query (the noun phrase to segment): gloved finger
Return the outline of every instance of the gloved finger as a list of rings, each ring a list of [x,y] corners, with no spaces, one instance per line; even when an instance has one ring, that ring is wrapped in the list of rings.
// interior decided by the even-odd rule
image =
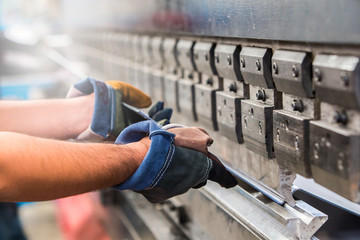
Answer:
[[[124,82],[118,81],[106,81],[107,85],[108,84],[116,90],[120,90],[122,93],[122,101],[136,107],[141,108],[149,107],[151,104],[151,100],[150,96],[149,96],[140,90],[130,84]]]
[[[158,122],[163,120],[165,119],[169,120],[171,118],[172,114],[172,109],[170,108],[166,108],[162,110],[161,110],[156,113],[151,117],[154,121]]]
[[[192,149],[201,152],[206,155],[208,155],[208,151],[207,147],[213,143],[213,139],[206,133],[199,128],[195,127],[182,127],[178,128],[172,128],[168,129],[168,131],[175,134],[174,143],[175,145]]]
[[[154,103],[154,107],[153,105],[148,112],[149,117],[152,118],[153,118],[154,115],[158,112],[162,110],[163,110],[164,106],[164,102],[160,101],[158,101],[155,105]]]
[[[230,173],[216,156],[209,152],[208,157],[212,160],[213,164],[213,166],[209,174],[208,179],[213,181],[219,183],[222,187],[229,188],[236,186],[238,183],[235,177]]]

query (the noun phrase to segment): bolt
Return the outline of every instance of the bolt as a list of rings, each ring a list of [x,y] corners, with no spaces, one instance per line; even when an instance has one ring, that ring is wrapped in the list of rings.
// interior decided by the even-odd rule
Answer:
[[[256,98],[259,100],[265,101],[266,99],[265,91],[263,90],[258,90],[258,92],[256,94]]]
[[[276,138],[279,143],[280,141],[280,131],[278,128],[276,132],[277,132]]]
[[[275,62],[273,62],[273,67],[272,65],[274,74],[276,74],[277,76],[278,72],[278,64]]]
[[[213,79],[212,78],[208,78],[206,82],[206,84],[212,86],[213,84]]]
[[[205,62],[206,61],[210,60],[209,59],[209,57],[207,53],[204,53]]]
[[[344,85],[344,86],[348,86],[349,84],[349,78],[346,73],[347,72],[341,72],[340,76],[342,81]]]
[[[334,117],[335,122],[340,124],[340,123],[344,125],[346,125],[348,121],[348,117],[345,111],[340,112],[336,111]]]
[[[256,67],[259,72],[261,69],[261,63],[259,59],[257,59],[256,63]]]
[[[303,103],[301,99],[297,100],[295,98],[291,104],[292,107],[294,111],[296,111],[303,112],[304,108],[304,107]]]
[[[245,68],[245,58],[243,57],[241,57],[240,62],[240,66],[243,68]]]
[[[321,80],[321,76],[322,78],[321,73],[320,69],[316,68],[314,70],[314,80],[320,82]]]
[[[232,60],[230,55],[228,55],[227,58],[228,65],[231,65],[232,64]]]
[[[216,63],[219,63],[220,62],[219,55],[217,53],[215,56]]]
[[[299,71],[296,65],[293,65],[292,67],[293,77],[296,77],[294,78],[298,77],[299,73]]]
[[[300,145],[299,141],[299,137],[297,135],[295,138],[295,149],[298,150],[299,150],[299,145]]]
[[[237,92],[237,86],[235,82],[234,82],[230,84],[229,84],[228,88],[230,92]]]

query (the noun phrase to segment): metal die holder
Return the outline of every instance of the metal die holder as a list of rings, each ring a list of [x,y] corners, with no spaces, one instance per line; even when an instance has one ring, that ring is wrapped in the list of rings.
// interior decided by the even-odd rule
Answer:
[[[214,60],[217,73],[220,77],[233,80],[237,80],[241,81],[242,77],[240,71],[239,60],[240,46],[234,45],[230,45],[220,44],[216,46],[215,51]]]
[[[175,110],[180,111],[178,100],[178,81],[180,73],[178,66],[178,62],[177,62],[175,54],[176,54],[176,49],[178,41],[172,38],[165,38],[162,42],[162,47],[160,47],[163,59],[163,72],[165,73],[163,81],[163,89],[164,93],[163,93],[165,105],[174,109]],[[155,44],[155,40],[152,42]]]
[[[180,111],[180,109],[178,101],[179,97],[177,96],[179,95],[178,90],[178,81],[179,77],[177,75],[171,74],[165,74],[164,77],[163,81],[164,85],[163,92],[164,90],[164,101],[166,106],[177,110],[179,113]]]
[[[151,72],[151,79],[152,87],[151,85],[152,95],[152,99],[154,103],[158,101],[164,101],[165,97],[164,82],[164,78],[162,73],[163,72],[157,69],[152,69]],[[172,92],[173,95],[175,95],[175,92]]]
[[[164,52],[163,41],[162,37],[158,36],[159,37],[153,37],[150,44],[151,44],[153,67],[155,67],[157,69],[162,69],[164,62]]]
[[[239,143],[243,143],[243,139],[241,123],[241,100],[244,99],[244,90],[247,86],[242,82],[227,79],[223,79],[224,91],[216,91],[217,116],[217,120],[219,131],[225,136],[234,141]]]
[[[348,108],[356,109],[360,109],[360,66],[358,57],[348,56],[326,55],[318,54],[313,61],[313,76],[315,83],[315,88],[317,96],[321,102],[326,102]]]
[[[359,202],[360,167],[359,157],[360,155],[360,132],[334,125],[323,121],[312,121],[310,124],[310,160],[313,177],[316,182],[345,197],[352,201]]]
[[[196,68],[194,64],[193,54],[193,50],[195,43],[194,41],[186,40],[179,40],[179,41],[176,46],[176,58],[182,69],[189,71],[193,71],[197,69]]]
[[[264,48],[248,47],[243,47],[240,53],[240,69],[245,82],[248,84],[265,88],[274,88],[274,85],[271,73],[271,49]]]
[[[182,114],[187,114],[192,117],[194,121],[197,121],[198,117],[197,116],[197,109],[195,99],[195,86],[198,81],[199,83],[199,74],[195,72],[189,73],[191,72],[185,71],[184,72],[184,78],[180,79],[178,82],[178,102],[180,110]]]
[[[274,106],[250,100],[242,100],[241,103],[242,129],[245,144],[248,149],[257,153],[264,157],[271,159],[275,157],[273,145],[273,131],[272,127],[273,117],[273,112]]]
[[[214,59],[214,51],[216,44],[214,43],[197,42],[194,47],[194,54],[193,52],[194,59],[194,63],[196,67],[196,70],[202,73],[209,75],[215,74],[216,76],[216,71]]]
[[[306,177],[311,177],[309,158],[309,125],[311,118],[305,116],[295,115],[288,111],[284,110],[273,110],[273,126],[274,146],[277,160],[278,164],[287,168],[290,170],[295,172]]]
[[[197,110],[196,112],[199,121],[205,125],[205,126],[214,130],[218,130],[218,126],[216,116],[216,91],[221,90],[222,88],[222,79],[216,76],[209,76],[202,73],[202,84],[195,84],[195,98]]]
[[[283,92],[289,93],[301,97],[307,97],[309,98],[314,97],[312,80],[311,71],[311,54],[304,52],[298,52],[292,51],[276,50],[272,58],[272,63],[273,79],[275,83],[277,90]]]

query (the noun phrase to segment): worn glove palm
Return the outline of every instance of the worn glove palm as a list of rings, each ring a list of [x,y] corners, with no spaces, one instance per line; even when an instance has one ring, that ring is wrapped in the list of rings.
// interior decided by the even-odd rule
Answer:
[[[187,148],[174,145],[175,134],[162,129],[155,121],[149,120],[131,125],[122,131],[115,143],[120,144],[125,144],[138,141],[147,135],[151,140],[151,144],[147,154],[139,167],[131,177],[121,184],[113,187],[118,190],[130,189],[138,192],[142,194],[151,202],[160,202],[172,197],[186,192],[191,188],[196,188],[205,185],[208,179],[217,182],[222,186],[227,188],[235,186],[237,183],[236,179],[230,174],[220,162],[214,161],[201,152]]]
[[[149,107],[151,103],[151,98],[140,90],[127,83],[119,81],[114,81],[102,82],[91,78],[88,78],[72,86],[66,97],[69,98],[76,97],[95,93],[95,102],[92,120],[89,128],[76,137],[79,140],[92,140],[115,139],[119,134],[127,125],[121,103],[124,102],[139,108]]]

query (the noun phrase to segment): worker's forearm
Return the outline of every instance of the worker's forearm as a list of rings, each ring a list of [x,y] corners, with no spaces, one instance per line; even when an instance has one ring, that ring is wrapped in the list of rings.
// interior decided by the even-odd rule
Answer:
[[[119,145],[100,143],[78,143],[53,140],[38,138],[16,133],[4,132],[0,132],[0,201],[36,201],[53,199],[82,193],[114,185],[122,182],[132,175],[139,165],[146,154],[150,140],[144,139],[139,142],[126,145]]]
[[[42,100],[20,101],[0,101],[0,131],[7,131],[23,133],[34,136],[59,139],[67,139],[76,137],[88,127],[92,118],[94,103],[94,94],[70,99],[50,99]]]

